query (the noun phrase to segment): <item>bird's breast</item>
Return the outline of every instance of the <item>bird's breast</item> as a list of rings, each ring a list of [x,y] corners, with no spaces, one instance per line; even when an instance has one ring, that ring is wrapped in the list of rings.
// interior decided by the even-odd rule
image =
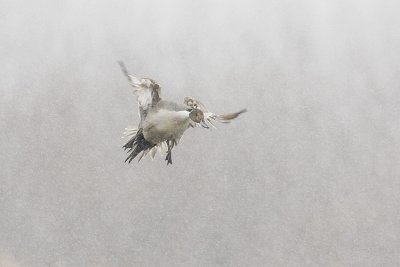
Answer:
[[[148,115],[143,125],[143,132],[145,139],[152,143],[157,144],[166,140],[179,140],[180,138],[188,127],[189,123],[189,112],[185,111],[175,111],[161,110],[157,112]]]

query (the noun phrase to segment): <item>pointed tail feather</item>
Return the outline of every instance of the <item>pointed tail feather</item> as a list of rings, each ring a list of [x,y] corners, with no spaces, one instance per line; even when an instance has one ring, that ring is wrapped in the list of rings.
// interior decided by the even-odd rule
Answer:
[[[141,156],[139,160],[146,154],[147,154],[148,150],[154,147],[155,145],[149,142],[145,139],[143,134],[142,129],[139,129],[135,136],[132,137],[123,147],[126,151],[128,148],[128,153],[130,153],[126,159],[125,162],[126,162],[130,163],[139,153],[143,151],[143,155]]]

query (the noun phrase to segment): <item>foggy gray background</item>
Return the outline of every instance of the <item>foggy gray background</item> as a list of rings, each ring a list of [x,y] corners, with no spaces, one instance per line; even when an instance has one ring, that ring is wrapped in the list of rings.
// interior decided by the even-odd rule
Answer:
[[[112,1],[0,1],[0,131],[0,266],[374,266],[400,266],[400,260],[400,125],[399,121],[400,77],[400,22],[398,1],[315,0],[297,1]],[[229,125],[221,125],[216,132],[190,128],[173,153],[173,165],[167,167],[163,157],[125,165],[122,134],[125,127],[138,124],[137,106],[131,90],[116,61],[124,60],[131,73],[159,81],[164,99],[180,101],[188,95],[198,98],[214,113],[232,112],[248,107],[248,112]]]

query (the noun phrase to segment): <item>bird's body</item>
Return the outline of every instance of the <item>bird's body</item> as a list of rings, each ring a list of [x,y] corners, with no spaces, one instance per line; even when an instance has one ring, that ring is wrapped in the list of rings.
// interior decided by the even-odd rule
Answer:
[[[150,153],[153,158],[157,151],[163,152],[167,149],[167,165],[172,163],[171,153],[174,146],[177,145],[185,131],[189,128],[200,125],[204,128],[214,127],[212,121],[228,122],[244,112],[245,110],[230,114],[224,115],[217,115],[207,111],[202,103],[190,97],[186,97],[183,104],[162,100],[160,96],[160,87],[154,80],[146,78],[139,78],[129,75],[124,65],[120,62],[122,70],[129,81],[135,89],[134,94],[136,95],[139,105],[139,112],[141,120],[138,129],[129,129],[126,136],[131,136],[130,140],[122,147],[128,150],[129,154],[126,161],[131,162],[140,152],[142,154],[139,159]]]
[[[166,109],[162,107],[158,107],[154,110],[149,112],[146,117],[142,125],[145,139],[154,144],[157,144],[168,140],[172,140],[176,143],[178,143],[184,132],[189,128],[190,120],[190,112],[185,109],[181,110],[172,110]]]

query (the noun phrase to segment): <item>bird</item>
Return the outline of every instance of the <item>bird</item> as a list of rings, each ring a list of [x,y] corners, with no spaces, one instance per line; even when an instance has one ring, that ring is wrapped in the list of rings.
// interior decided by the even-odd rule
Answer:
[[[122,61],[118,61],[121,69],[130,84],[134,89],[133,93],[136,97],[138,105],[140,121],[137,128],[126,128],[124,135],[130,139],[123,145],[123,149],[127,151],[128,155],[125,161],[129,163],[141,153],[139,157],[139,161],[148,154],[154,159],[157,152],[166,153],[167,166],[172,163],[172,149],[177,146],[182,136],[187,129],[197,127],[206,128],[204,129],[216,128],[214,122],[228,123],[248,110],[244,109],[237,112],[222,115],[218,115],[208,111],[204,105],[198,100],[192,97],[188,96],[184,98],[183,103],[178,103],[171,101],[161,99],[161,87],[156,81],[150,78],[140,78],[130,75],[125,65]]]

